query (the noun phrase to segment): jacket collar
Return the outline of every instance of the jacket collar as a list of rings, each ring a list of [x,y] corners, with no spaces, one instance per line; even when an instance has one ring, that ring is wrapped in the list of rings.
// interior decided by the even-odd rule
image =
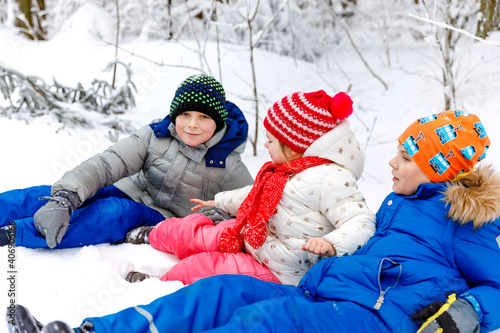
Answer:
[[[478,168],[457,181],[445,183],[425,183],[419,185],[415,194],[406,198],[415,199],[438,200],[444,202],[449,209],[448,213],[448,217],[460,224],[472,223],[475,230],[485,224],[494,221],[500,217],[500,174],[495,172],[491,165],[487,165]]]
[[[442,197],[442,193],[446,188],[446,183],[424,183],[419,185],[418,184],[417,191],[412,195],[406,197],[412,199],[417,199],[428,200],[435,196],[439,196]],[[440,201],[440,198],[435,199]]]
[[[448,217],[456,221],[461,224],[465,224],[472,222],[475,229],[479,228],[486,223],[494,221],[500,217],[500,174],[494,170],[491,165],[486,165],[478,168],[472,172],[455,182],[448,183],[444,192],[444,196],[443,200],[449,207]]]

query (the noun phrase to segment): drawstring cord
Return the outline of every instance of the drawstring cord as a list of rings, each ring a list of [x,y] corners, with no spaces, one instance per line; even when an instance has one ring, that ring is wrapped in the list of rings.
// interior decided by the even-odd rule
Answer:
[[[402,265],[397,263],[392,260],[387,258],[383,258],[380,262],[378,272],[378,282],[380,293],[378,298],[374,307],[378,311],[382,305],[384,301],[384,296],[386,292],[390,289],[395,287],[398,283],[400,277],[402,273]],[[394,266],[399,266],[399,272],[395,282],[393,286],[390,286],[383,290],[381,284],[381,276],[382,268],[383,264],[386,260],[391,262]]]

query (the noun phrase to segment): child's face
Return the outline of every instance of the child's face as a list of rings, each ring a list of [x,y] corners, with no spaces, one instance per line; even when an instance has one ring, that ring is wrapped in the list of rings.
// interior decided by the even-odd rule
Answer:
[[[389,161],[389,164],[392,168],[393,182],[392,190],[397,194],[404,195],[411,195],[415,193],[419,184],[431,182],[429,178],[421,171],[403,146],[399,143],[397,155]]]
[[[179,114],[175,119],[175,129],[181,140],[189,146],[196,146],[204,143],[210,139],[214,135],[216,128],[216,123],[211,117],[203,113],[195,111],[186,111]]]
[[[270,133],[266,131],[267,140],[264,145],[268,150],[270,156],[273,163],[280,165],[284,164],[300,157],[299,154],[294,152],[290,148],[285,147],[284,152],[282,149],[279,140]]]

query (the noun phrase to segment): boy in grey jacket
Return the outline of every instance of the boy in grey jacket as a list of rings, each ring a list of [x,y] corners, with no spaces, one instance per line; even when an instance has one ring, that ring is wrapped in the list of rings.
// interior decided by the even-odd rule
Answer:
[[[171,105],[169,115],[144,127],[68,172],[52,186],[40,186],[0,193],[0,227],[0,245],[13,244],[30,248],[49,247],[66,248],[105,243],[122,242],[128,230],[145,225],[155,225],[166,218],[183,217],[191,213],[191,198],[204,198],[211,201],[216,193],[242,187],[254,182],[240,155],[244,150],[249,126],[242,112],[236,105],[226,100],[223,86],[210,75],[198,74],[189,77],[180,84]]]

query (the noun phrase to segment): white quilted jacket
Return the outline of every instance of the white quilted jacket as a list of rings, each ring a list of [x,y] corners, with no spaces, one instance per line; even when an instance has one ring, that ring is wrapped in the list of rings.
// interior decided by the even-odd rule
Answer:
[[[357,187],[357,180],[361,176],[364,165],[364,157],[358,141],[350,129],[349,123],[346,119],[334,129],[318,139],[305,151],[304,156],[318,156],[336,162],[307,169],[290,177],[286,185],[276,212],[268,221],[268,237],[263,246],[256,250],[245,242],[245,251],[252,254],[254,258],[269,268],[283,284],[297,285],[305,272],[321,258],[300,248],[309,238],[321,237],[331,243],[335,248],[338,256],[350,255],[366,243],[375,231],[375,216],[367,206],[364,197]],[[218,193],[215,197],[215,206],[235,216],[238,208],[251,190],[251,185],[240,189]]]

